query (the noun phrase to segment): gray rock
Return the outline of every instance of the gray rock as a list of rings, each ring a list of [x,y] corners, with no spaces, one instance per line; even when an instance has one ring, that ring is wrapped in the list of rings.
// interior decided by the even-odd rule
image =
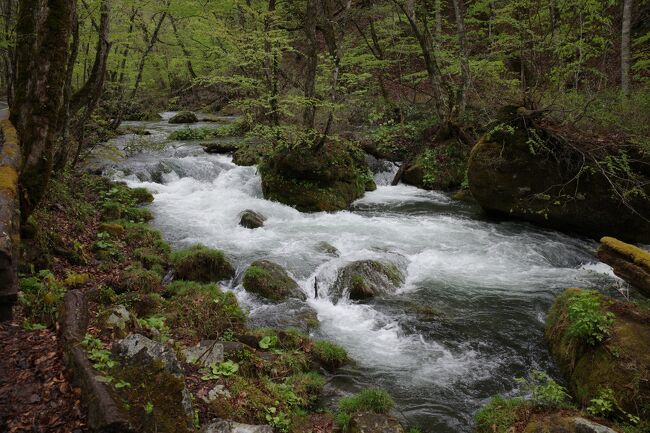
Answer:
[[[581,417],[575,417],[574,422],[576,429],[576,433],[617,433],[613,429],[594,422]]]
[[[404,433],[404,429],[396,419],[387,415],[362,412],[354,415],[350,423],[349,433]]]
[[[201,431],[201,433],[273,433],[273,428],[268,425],[251,425],[243,424],[231,421],[219,420],[213,420],[210,424],[206,425]]]
[[[108,311],[108,315],[104,323],[105,328],[108,329],[125,331],[130,324],[132,319],[131,315],[124,305],[117,305]]]
[[[240,225],[246,228],[253,229],[258,228],[263,226],[265,221],[265,217],[258,213],[254,211],[250,210],[246,210],[241,213]]]
[[[223,384],[218,384],[208,392],[207,396],[203,397],[202,396],[202,400],[209,403],[217,399],[218,397],[223,396],[227,398],[231,398],[231,395],[228,391]]]
[[[155,362],[162,362],[166,370],[175,375],[179,376],[183,376],[183,370],[173,350],[167,348],[162,344],[139,334],[130,334],[125,338],[113,344],[112,352],[126,364],[142,366],[153,364]]]
[[[349,293],[350,300],[361,300],[371,298],[378,295],[390,293],[394,293],[399,285],[403,283],[404,279],[404,275],[396,265],[392,263],[385,263],[373,260],[362,260],[353,262],[347,265],[338,272],[337,278],[330,291],[333,301],[337,302],[345,293]]]
[[[212,364],[217,364],[224,361],[224,345],[213,340],[202,340],[198,346],[195,346],[184,349],[184,354],[187,362],[205,367],[206,367]]]

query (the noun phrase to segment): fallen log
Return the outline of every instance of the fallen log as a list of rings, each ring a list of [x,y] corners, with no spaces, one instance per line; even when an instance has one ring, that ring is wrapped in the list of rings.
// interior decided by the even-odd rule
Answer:
[[[603,262],[609,265],[613,268],[615,274],[636,288],[646,297],[650,297],[650,252],[644,250],[635,246],[628,244],[611,237],[602,237],[601,244],[596,256]]]

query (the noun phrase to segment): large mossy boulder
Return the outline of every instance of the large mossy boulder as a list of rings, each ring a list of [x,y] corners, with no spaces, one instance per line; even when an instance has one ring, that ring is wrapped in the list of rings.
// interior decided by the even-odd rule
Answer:
[[[589,406],[591,400],[610,392],[616,404],[621,410],[645,420],[650,417],[650,311],[630,303],[626,303],[605,297],[597,293],[578,289],[569,289],[557,298],[548,315],[545,336],[551,351],[558,365],[568,379],[569,386],[579,404],[585,407]]]
[[[186,124],[197,123],[198,119],[196,115],[192,112],[186,111],[181,111],[175,115],[167,121],[171,124]]]
[[[513,217],[557,229],[575,232],[599,238],[608,235],[632,242],[650,242],[650,200],[645,199],[650,193],[650,158],[632,144],[592,142],[577,132],[565,138],[568,134],[555,132],[538,114],[514,107],[505,107],[488,133],[480,139],[471,152],[467,172],[471,193],[486,212],[499,216]]]
[[[305,300],[306,296],[300,289],[298,285],[280,265],[266,260],[260,260],[252,263],[245,273],[243,279],[243,287],[248,291],[270,300],[277,301],[281,301],[290,298],[295,298]]]
[[[353,262],[340,269],[330,292],[333,301],[336,302],[348,292],[351,300],[362,300],[367,299],[384,294],[394,293],[397,289],[404,281],[404,275],[396,265],[392,263],[383,262],[372,260],[363,260]]]
[[[172,256],[172,261],[177,279],[201,282],[214,282],[232,278],[235,274],[235,270],[222,251],[212,249],[200,244],[198,244],[186,249],[175,252]]]
[[[364,192],[376,189],[376,185],[365,161],[363,151],[352,143],[330,141],[321,146],[300,145],[293,148],[280,148],[266,157],[260,166],[260,171],[262,178],[262,187],[265,198],[283,203],[305,212],[332,211],[346,209],[355,200],[363,196]]]
[[[457,139],[453,138],[435,144],[416,155],[413,159],[405,164],[401,179],[403,183],[430,190],[450,190],[460,187],[464,180],[468,155],[468,148]]]

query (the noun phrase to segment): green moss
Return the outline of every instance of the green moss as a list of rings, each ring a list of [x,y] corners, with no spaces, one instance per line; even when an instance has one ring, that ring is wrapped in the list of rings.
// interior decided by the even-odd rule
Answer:
[[[175,252],[172,256],[172,261],[176,271],[176,275],[179,279],[203,282],[212,282],[231,278],[234,274],[234,269],[221,251],[215,249],[211,249],[200,244],[198,244],[189,248]]]
[[[153,268],[159,268],[164,269],[168,264],[170,258],[168,253],[156,251],[154,248],[141,247],[134,250],[134,257],[141,262],[143,266],[147,269],[153,270]]]
[[[138,266],[131,266],[124,271],[117,281],[116,286],[123,292],[135,292],[148,293],[159,292],[162,290],[161,279],[161,275],[153,271],[142,268]]]
[[[523,411],[529,408],[529,404],[522,398],[515,398],[509,399],[499,396],[497,396],[475,414],[476,433],[508,433],[519,419]]]
[[[15,196],[17,192],[18,182],[18,174],[16,170],[11,167],[7,166],[0,166],[0,190],[9,191],[12,196]]]
[[[231,332],[243,329],[245,324],[246,316],[240,308],[236,298],[232,292],[224,292],[215,284],[201,284],[196,282],[182,281],[174,281],[165,289],[171,297],[164,305],[164,314],[169,320],[170,327],[179,333],[189,336],[207,339],[217,339],[222,337],[226,331]]]
[[[333,371],[340,367],[349,361],[347,353],[345,349],[329,341],[318,341],[314,343],[313,354],[315,359],[329,371]]]
[[[102,223],[98,228],[98,232],[104,232],[109,233],[111,237],[116,238],[120,237],[126,233],[124,226],[118,223]]]
[[[611,237],[603,237],[600,242],[622,255],[629,258],[636,264],[650,271],[650,252],[644,250],[633,245],[628,244]]]
[[[303,300],[306,296],[300,290],[297,283],[289,276],[283,268],[276,264],[268,261],[256,261],[247,269],[242,280],[243,286],[246,290],[271,300],[278,301],[291,297],[296,297]]]

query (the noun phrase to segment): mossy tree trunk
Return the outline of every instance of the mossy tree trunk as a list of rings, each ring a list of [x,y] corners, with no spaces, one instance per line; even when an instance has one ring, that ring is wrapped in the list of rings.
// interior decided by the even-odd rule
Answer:
[[[54,148],[60,133],[60,116],[63,110],[65,84],[69,53],[69,41],[71,37],[76,6],[76,0],[20,0],[16,30],[15,93],[11,108],[12,119],[19,133],[23,156],[21,171],[21,216],[23,220],[29,217],[43,196],[52,172]]]

